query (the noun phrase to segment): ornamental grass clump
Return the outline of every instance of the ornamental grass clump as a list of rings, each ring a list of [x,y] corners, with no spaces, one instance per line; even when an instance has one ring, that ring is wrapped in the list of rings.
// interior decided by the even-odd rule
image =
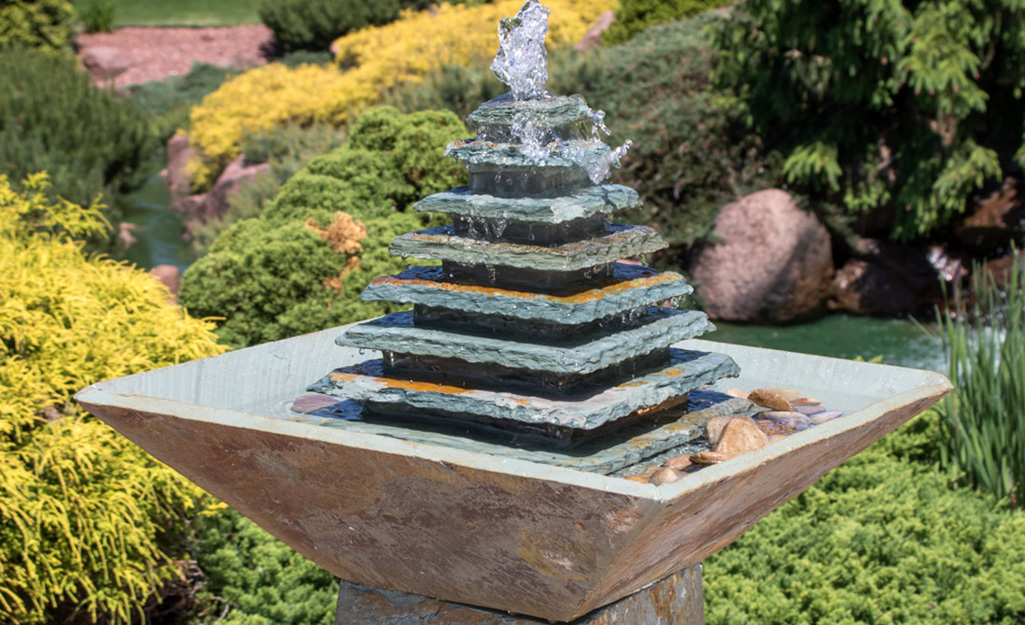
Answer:
[[[944,460],[960,469],[969,483],[1000,497],[1010,497],[1013,505],[1021,505],[1025,500],[1025,273],[1017,259],[1007,273],[1004,285],[998,285],[995,276],[984,266],[976,266],[973,272],[971,300],[962,292],[955,293],[956,307],[953,315],[937,314],[950,361],[949,376],[956,388],[943,404],[941,410],[948,434]]]
[[[46,175],[29,176],[17,191],[0,173],[0,623],[127,623],[140,620],[147,607],[158,602],[165,583],[182,578],[171,545],[183,535],[184,523],[202,495],[198,489],[72,403],[73,393],[91,383],[219,353],[210,323],[188,317],[181,308],[168,304],[166,289],[146,273],[115,261],[83,255],[81,239],[106,231],[100,205],[78,206],[52,197]]]

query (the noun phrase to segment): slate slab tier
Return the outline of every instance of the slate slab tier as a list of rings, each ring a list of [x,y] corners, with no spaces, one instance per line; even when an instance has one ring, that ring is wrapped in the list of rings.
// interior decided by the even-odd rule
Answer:
[[[451,143],[445,152],[467,165],[471,185],[424,197],[415,209],[449,214],[454,223],[396,237],[389,249],[393,255],[442,262],[440,266],[412,268],[398,275],[378,278],[362,294],[363,299],[412,304],[415,308],[356,325],[336,340],[342,346],[382,352],[358,366],[338,369],[311,386],[310,390],[360,402],[371,412],[408,420],[438,418],[527,427],[549,426],[552,439],[582,439],[571,432],[598,430],[623,419],[680,405],[694,389],[740,371],[731,358],[715,354],[683,354],[670,346],[715,329],[703,313],[679,309],[676,304],[693,290],[680,275],[622,262],[662,249],[666,245],[654,229],[608,222],[609,215],[641,204],[636,192],[624,186],[592,183],[596,167],[607,161],[611,149],[596,137],[593,113],[580,96],[517,100],[504,96],[480,106],[468,119],[478,134],[474,139]]]

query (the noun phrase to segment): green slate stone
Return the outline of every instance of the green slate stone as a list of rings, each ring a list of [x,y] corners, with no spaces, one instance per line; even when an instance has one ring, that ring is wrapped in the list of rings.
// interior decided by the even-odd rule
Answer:
[[[566,195],[554,197],[530,197],[504,198],[486,194],[474,194],[466,186],[428,196],[413,205],[419,211],[462,215],[485,218],[517,220],[527,222],[554,224],[591,217],[596,214],[607,214],[640,206],[641,201],[636,191],[622,185],[606,184],[577,189]]]
[[[584,374],[601,370],[715,329],[704,313],[654,307],[638,320],[638,326],[589,340],[553,341],[542,343],[527,342],[521,337],[506,337],[496,334],[488,335],[461,333],[414,325],[413,311],[399,312],[356,325],[335,340],[337,344],[344,346],[439,358],[452,358],[472,363],[493,364],[516,369],[557,374]]]
[[[550,247],[503,242],[492,242],[455,236],[452,226],[436,227],[396,237],[390,247],[391,255],[429,260],[440,260],[466,265],[491,265],[547,271],[572,271],[601,266],[626,258],[657,251],[665,247],[665,243],[655,230],[649,227],[609,223],[604,236]]]
[[[739,376],[739,368],[730,357],[720,354],[673,349],[665,367],[622,384],[605,389],[585,399],[565,400],[544,398],[507,392],[468,389],[437,384],[387,378],[383,373],[379,359],[336,370],[307,390],[386,406],[392,404],[430,413],[463,414],[496,419],[510,419],[526,423],[543,423],[578,429],[592,429],[642,410],[679,398],[690,391],[721,378]]]
[[[362,299],[370,301],[385,301],[442,308],[474,315],[500,315],[521,320],[572,325],[585,323],[624,313],[634,308],[689,295],[693,290],[678,273],[658,272],[647,267],[617,263],[610,283],[599,288],[593,288],[568,296],[559,296],[448,282],[442,267],[413,267],[398,275],[381,277],[372,281],[361,294]]]
[[[480,169],[496,170],[517,169],[525,170],[579,168],[588,169],[590,164],[602,163],[608,161],[611,148],[606,144],[597,140],[571,140],[563,142],[565,147],[557,149],[545,158],[536,160],[522,152],[519,144],[495,143],[481,140],[452,142],[447,146],[444,155],[458,160],[469,166],[471,170]],[[570,157],[569,151],[578,151],[582,154],[579,159]]]
[[[589,120],[593,113],[581,95],[560,96],[550,96],[534,100],[516,100],[509,94],[504,94],[483,104],[467,117],[467,123],[479,132],[490,127],[510,127],[517,116],[526,114],[539,121],[543,128],[558,128],[565,127]]]

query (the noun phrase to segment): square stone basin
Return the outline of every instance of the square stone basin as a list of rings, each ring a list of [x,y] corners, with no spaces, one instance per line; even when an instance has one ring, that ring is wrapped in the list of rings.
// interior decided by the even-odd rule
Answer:
[[[848,414],[662,486],[529,461],[361,431],[342,420],[329,426],[304,421],[289,406],[309,385],[333,369],[380,356],[334,345],[345,326],[92,385],[75,397],[91,413],[336,576],[353,582],[558,621],[569,621],[702,560],[733,541],[767,513],[806,489],[826,472],[931,405],[952,388],[944,376],[932,372],[695,340],[678,343],[678,348],[725,353],[741,365],[742,377],[721,382],[724,388],[790,387]]]

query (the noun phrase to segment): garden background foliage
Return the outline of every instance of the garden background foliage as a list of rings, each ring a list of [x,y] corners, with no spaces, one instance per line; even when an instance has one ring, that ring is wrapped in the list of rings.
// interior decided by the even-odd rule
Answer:
[[[0,174],[0,358],[0,621],[11,623],[82,622],[126,622],[137,619],[165,582],[181,575],[168,551],[200,494],[192,485],[73,404],[71,395],[87,385],[106,379],[220,353],[209,323],[187,317],[181,309],[168,303],[166,289],[140,270],[108,260],[83,256],[80,240],[106,229],[99,204],[84,207],[53,199],[46,175],[32,175],[16,189]]]
[[[405,115],[390,106],[368,110],[354,123],[345,145],[315,159],[282,186],[276,198],[255,218],[238,221],[222,232],[210,247],[209,253],[185,272],[179,299],[194,315],[226,317],[217,332],[223,341],[234,346],[253,345],[396,311],[393,303],[360,301],[358,295],[372,278],[402,271],[407,263],[390,255],[387,247],[396,236],[424,227],[429,217],[410,210],[410,204],[424,196],[465,183],[465,172],[456,161],[442,157],[446,144],[469,135],[465,125],[452,113],[428,111]]]
[[[963,211],[971,194],[1010,175],[1020,176],[1025,163],[1025,0],[853,0],[839,3],[810,0],[751,0],[735,8],[714,34],[719,54],[716,69],[717,85],[737,91],[747,123],[764,138],[767,148],[782,152],[787,181],[818,204],[835,206],[844,218],[832,227],[908,240],[928,235]]]
[[[38,49],[51,56],[67,55],[71,49],[72,22],[76,16],[71,2],[67,0],[5,0],[0,6],[0,49],[11,47],[20,47]]]
[[[119,194],[137,187],[144,181],[147,166],[157,145],[150,117],[139,111],[130,99],[120,98],[111,91],[94,87],[72,56],[50,56],[38,50],[13,48],[0,50],[0,171],[8,175],[14,186],[28,174],[40,171],[52,171],[48,192],[77,204],[90,205],[102,194],[107,204],[102,209],[106,220],[115,224],[120,220]],[[109,236],[94,231],[90,233],[94,243],[109,241]]]
[[[209,188],[223,169],[239,153],[241,140],[246,132],[257,132],[293,121],[304,125],[319,121],[340,127],[365,107],[380,101],[384,89],[408,81],[418,81],[425,73],[444,64],[462,64],[495,55],[497,19],[517,13],[521,0],[503,0],[479,6],[443,4],[429,12],[404,12],[399,20],[385,26],[364,28],[335,41],[339,68],[307,65],[292,68],[276,63],[250,70],[222,85],[192,111],[190,142],[202,155],[189,164],[194,185],[199,191]],[[615,7],[614,0],[550,0],[547,4],[552,10],[548,36],[549,45],[555,47],[577,42],[602,12]]]

